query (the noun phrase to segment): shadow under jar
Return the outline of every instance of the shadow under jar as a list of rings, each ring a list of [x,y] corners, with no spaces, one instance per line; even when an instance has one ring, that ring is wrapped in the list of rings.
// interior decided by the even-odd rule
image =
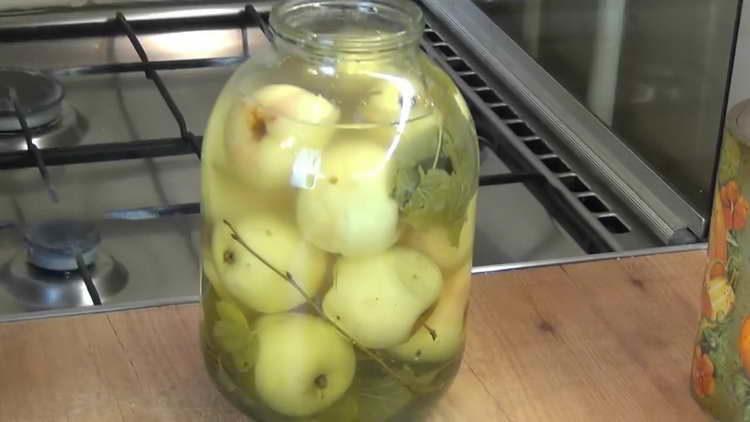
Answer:
[[[216,102],[205,135],[202,175],[202,300],[203,310],[202,339],[207,369],[223,393],[246,414],[263,421],[358,421],[419,420],[452,381],[459,366],[465,338],[465,315],[469,297],[478,176],[478,142],[469,110],[452,80],[417,48],[424,25],[422,13],[413,3],[396,0],[358,1],[337,0],[309,1],[292,0],[279,2],[271,13],[272,45],[241,66],[228,82]]]

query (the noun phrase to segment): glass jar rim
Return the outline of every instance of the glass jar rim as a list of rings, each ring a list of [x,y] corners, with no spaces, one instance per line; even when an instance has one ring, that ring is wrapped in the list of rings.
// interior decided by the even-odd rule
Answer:
[[[272,9],[270,16],[270,26],[275,37],[307,49],[329,51],[343,53],[369,53],[390,51],[417,44],[423,32],[425,24],[423,12],[413,1],[407,0],[283,0]],[[378,20],[381,24],[390,24],[391,28],[385,28],[366,35],[360,35],[353,32],[334,29],[330,32],[323,32],[309,27],[313,24],[325,24],[327,18],[331,24],[340,23],[343,15],[347,15],[364,26],[367,20],[376,25]]]

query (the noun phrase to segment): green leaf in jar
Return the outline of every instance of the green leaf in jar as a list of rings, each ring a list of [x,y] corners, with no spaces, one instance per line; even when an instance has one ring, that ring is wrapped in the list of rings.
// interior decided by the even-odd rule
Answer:
[[[423,230],[436,225],[442,225],[448,229],[449,239],[454,245],[458,244],[461,230],[465,220],[467,207],[475,191],[474,171],[472,162],[465,152],[446,131],[442,131],[435,154],[427,160],[410,157],[397,156],[398,166],[393,196],[399,205],[402,216],[408,224],[418,230]]]

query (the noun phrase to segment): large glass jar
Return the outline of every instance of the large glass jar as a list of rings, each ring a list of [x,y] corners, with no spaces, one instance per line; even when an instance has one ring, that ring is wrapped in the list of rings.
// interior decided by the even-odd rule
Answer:
[[[270,15],[273,44],[236,70],[217,100],[204,139],[202,179],[202,262],[203,346],[208,370],[224,394],[249,415],[263,421],[357,421],[418,420],[451,382],[459,366],[465,335],[465,315],[469,294],[478,179],[478,144],[470,112],[452,80],[418,49],[424,23],[420,8],[404,0],[291,0],[278,3]]]

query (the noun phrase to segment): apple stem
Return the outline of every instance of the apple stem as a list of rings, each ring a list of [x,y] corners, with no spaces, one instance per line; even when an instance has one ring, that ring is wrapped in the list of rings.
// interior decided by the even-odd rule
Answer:
[[[335,322],[326,316],[322,309],[304,290],[294,279],[292,275],[288,272],[283,272],[274,266],[261,256],[242,239],[232,224],[228,220],[223,220],[224,224],[230,229],[232,238],[262,263],[293,286],[303,297],[310,306],[314,309],[318,316],[326,321],[330,324],[356,348],[365,354],[378,364],[385,372],[413,394],[417,393],[418,389],[402,377],[392,368],[375,352],[361,345],[341,327]]]

